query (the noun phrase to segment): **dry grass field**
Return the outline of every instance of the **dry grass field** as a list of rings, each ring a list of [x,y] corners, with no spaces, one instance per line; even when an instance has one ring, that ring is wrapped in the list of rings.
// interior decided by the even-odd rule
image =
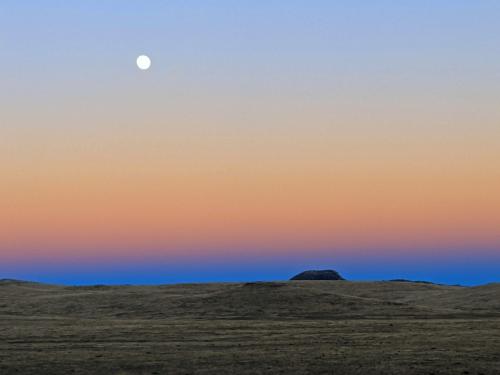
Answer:
[[[71,374],[221,374],[500,374],[500,283],[476,287],[464,287],[405,282],[295,281],[289,282],[187,284],[151,286],[108,286],[72,287],[3,280],[0,284],[0,374],[66,375]]]

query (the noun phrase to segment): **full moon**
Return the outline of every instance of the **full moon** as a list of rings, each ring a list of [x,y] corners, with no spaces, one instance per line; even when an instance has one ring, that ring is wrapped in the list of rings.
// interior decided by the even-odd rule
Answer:
[[[139,69],[143,70],[147,70],[150,68],[151,64],[151,60],[148,56],[144,55],[140,55],[139,57],[138,55],[136,62]]]

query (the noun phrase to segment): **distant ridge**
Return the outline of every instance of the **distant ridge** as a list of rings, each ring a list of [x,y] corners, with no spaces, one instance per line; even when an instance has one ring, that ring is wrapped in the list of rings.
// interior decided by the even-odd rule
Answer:
[[[50,284],[32,281],[27,281],[15,279],[5,278],[1,279],[0,280],[0,286],[4,285],[5,286],[11,285],[14,286],[55,286],[52,284]]]
[[[428,281],[420,280],[399,279],[392,279],[387,281],[391,282],[395,282],[414,283],[423,284],[436,285],[440,285],[445,286],[450,284],[437,283]],[[453,284],[449,286],[461,286],[463,285],[457,284]]]
[[[16,279],[2,278],[4,279],[0,279],[0,283],[3,284],[32,284],[37,282],[25,281]]]
[[[419,280],[400,279],[391,279],[390,282],[402,282],[415,283],[432,284],[436,284],[434,283],[429,281]]]

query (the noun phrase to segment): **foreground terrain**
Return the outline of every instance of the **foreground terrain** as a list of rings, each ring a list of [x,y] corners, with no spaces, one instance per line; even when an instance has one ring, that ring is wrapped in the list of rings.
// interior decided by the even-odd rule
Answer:
[[[6,280],[0,280],[0,374],[117,374],[258,374],[262,373],[291,374],[500,374],[500,283],[476,287],[445,286],[425,283],[390,282],[306,281],[250,283],[190,284],[151,286],[109,286],[71,287]]]

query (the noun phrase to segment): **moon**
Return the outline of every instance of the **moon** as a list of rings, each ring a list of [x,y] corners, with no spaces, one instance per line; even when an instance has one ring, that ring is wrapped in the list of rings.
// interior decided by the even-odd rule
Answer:
[[[140,70],[147,70],[150,68],[151,64],[151,59],[146,55],[142,55],[138,56],[136,61],[137,65]]]

